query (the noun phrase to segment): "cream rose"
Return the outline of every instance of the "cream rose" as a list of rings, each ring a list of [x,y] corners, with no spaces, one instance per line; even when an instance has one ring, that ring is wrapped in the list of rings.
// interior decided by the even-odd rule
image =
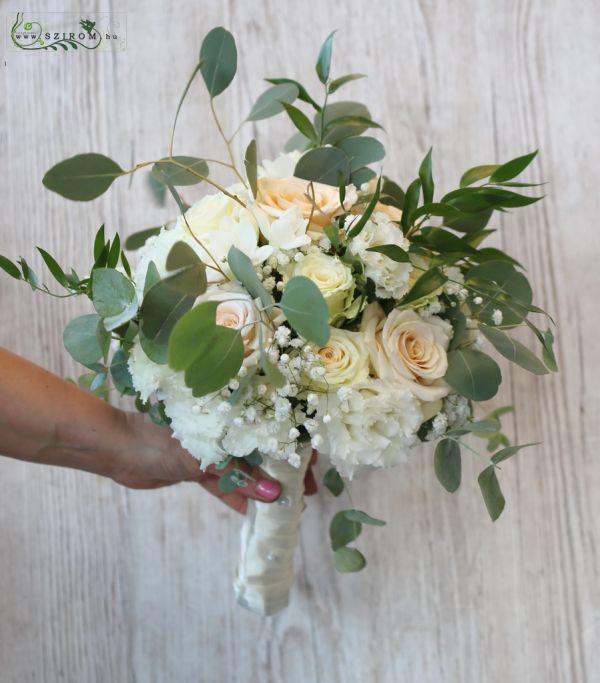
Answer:
[[[447,367],[447,348],[452,335],[452,328],[449,323],[436,316],[423,320],[415,311],[394,309],[386,316],[377,302],[366,306],[361,325],[373,370],[379,378],[390,381],[396,381],[409,387],[415,396],[423,401],[435,401],[449,394],[449,388],[443,380]]]
[[[298,262],[293,264],[290,269],[290,276],[305,276],[312,280],[320,290],[328,306],[332,320],[344,316],[352,304],[355,287],[355,283],[350,267],[342,262],[339,258],[322,253],[312,253],[307,255]]]
[[[328,224],[332,219],[343,212],[339,199],[339,189],[335,187],[316,182],[312,182],[312,191],[310,181],[294,177],[288,178],[270,178],[264,177],[258,179],[258,189],[257,206],[273,218],[278,218],[294,205],[300,207],[303,217],[312,219],[308,230],[315,236],[320,235],[324,226]],[[357,198],[355,187],[349,185],[346,191],[345,205],[350,206],[356,202]],[[314,208],[313,205],[313,191],[314,193]]]
[[[324,377],[320,380],[313,381],[312,385],[326,390],[354,384],[367,378],[369,371],[369,355],[365,345],[362,333],[332,328],[329,340],[326,345],[315,350],[325,372]]]
[[[260,319],[260,314],[252,298],[245,289],[235,283],[231,283],[226,285],[210,287],[205,294],[198,298],[197,303],[202,303],[208,301],[216,301],[220,302],[216,310],[216,323],[224,327],[241,330],[241,336],[244,346],[244,358],[243,365],[248,366],[255,366],[259,361],[260,354],[258,326]]]

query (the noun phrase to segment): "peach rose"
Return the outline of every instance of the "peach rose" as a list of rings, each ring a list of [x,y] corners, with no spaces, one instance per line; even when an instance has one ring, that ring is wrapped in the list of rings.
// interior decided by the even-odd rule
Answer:
[[[312,181],[312,191],[310,181],[294,177],[290,178],[268,178],[264,177],[258,179],[258,189],[257,206],[272,218],[279,218],[289,209],[295,206],[300,207],[303,217],[307,219],[313,215],[308,230],[318,236],[329,222],[344,211],[340,205],[338,188]],[[345,206],[349,207],[357,201],[355,186],[348,186],[346,193]],[[314,192],[314,208],[313,205],[313,190]]]

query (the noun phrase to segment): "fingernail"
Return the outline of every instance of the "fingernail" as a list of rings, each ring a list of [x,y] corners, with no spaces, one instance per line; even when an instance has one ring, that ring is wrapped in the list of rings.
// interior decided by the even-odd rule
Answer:
[[[263,498],[269,501],[273,501],[277,499],[281,492],[281,486],[279,482],[272,480],[262,479],[264,480],[259,481],[256,487],[256,492]]]

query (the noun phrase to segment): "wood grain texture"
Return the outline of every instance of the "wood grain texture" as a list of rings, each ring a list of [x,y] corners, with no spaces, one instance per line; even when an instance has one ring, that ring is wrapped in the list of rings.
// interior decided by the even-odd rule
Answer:
[[[508,426],[516,441],[545,443],[505,464],[501,477],[508,509],[494,526],[487,520],[475,481],[481,463],[465,458],[464,484],[454,497],[444,493],[434,479],[430,449],[415,452],[410,464],[352,485],[354,505],[390,521],[384,529],[369,529],[359,543],[370,559],[367,571],[354,577],[334,574],[325,530],[337,503],[326,495],[310,501],[304,517],[292,607],[273,619],[260,619],[234,606],[230,578],[237,555],[239,520],[190,484],[156,492],[133,492],[91,475],[0,460],[0,677],[2,682],[147,683],[212,681],[359,683],[593,682],[600,671],[600,515],[598,311],[600,232],[597,228],[600,144],[598,4],[591,1],[384,0],[376,4],[283,0],[178,2],[122,0],[117,9],[128,14],[127,50],[118,53],[16,54],[1,48],[0,61],[0,253],[24,256],[41,269],[33,244],[43,245],[66,263],[89,265],[89,244],[100,222],[125,234],[167,219],[171,210],[156,207],[139,177],[129,190],[123,181],[91,205],[68,202],[44,190],[39,179],[52,164],[79,151],[103,151],[123,164],[164,155],[176,102],[195,61],[201,37],[212,26],[223,24],[235,32],[241,64],[234,86],[217,101],[226,130],[232,130],[247,113],[266,76],[294,76],[318,85],[311,69],[321,40],[337,26],[334,73],[366,72],[370,78],[348,86],[347,97],[365,99],[388,132],[386,171],[408,183],[428,146],[433,145],[437,186],[450,189],[463,169],[541,148],[530,176],[548,182],[545,201],[499,221],[499,241],[526,265],[540,305],[557,314],[560,375],[539,378],[504,367],[505,382],[493,406],[514,402],[519,410]],[[1,344],[66,377],[76,372],[61,344],[62,329],[84,302],[52,302],[5,278],[0,279]],[[208,117],[206,94],[195,85],[181,117],[176,151],[213,157],[224,154]],[[256,132],[262,158],[274,154],[290,132],[281,116],[268,125],[251,126],[238,138],[237,155]],[[35,10],[78,11],[80,2],[38,1]],[[90,2],[85,9],[106,9],[106,3]]]

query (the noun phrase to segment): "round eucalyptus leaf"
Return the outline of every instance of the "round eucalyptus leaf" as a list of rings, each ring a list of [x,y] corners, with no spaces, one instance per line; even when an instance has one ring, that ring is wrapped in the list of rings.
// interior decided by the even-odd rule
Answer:
[[[269,118],[278,114],[284,110],[283,103],[292,103],[297,97],[299,92],[297,86],[292,83],[283,83],[273,86],[264,91],[259,97],[252,108],[246,120],[251,121],[255,121]]]
[[[200,70],[211,97],[216,97],[228,87],[234,78],[237,68],[237,51],[235,41],[231,33],[222,27],[218,27],[211,30],[204,39],[200,51]]]
[[[320,291],[314,282],[305,276],[295,276],[289,280],[285,288],[280,302],[280,306],[293,329],[302,337],[323,347],[328,341],[330,335],[329,324],[329,309]]]
[[[42,181],[45,187],[68,199],[80,201],[89,201],[101,195],[107,190],[117,177],[123,175],[124,171],[116,162],[104,155],[93,153],[87,153],[74,156],[55,165],[45,174]]]
[[[207,163],[203,159],[187,156],[174,156],[164,158],[157,162],[152,167],[152,175],[156,180],[164,185],[181,186],[187,186],[200,183],[203,179],[209,175],[209,168]]]
[[[362,570],[366,565],[366,560],[360,551],[355,548],[345,547],[341,547],[336,550],[334,557],[334,565],[336,570],[342,573],[350,573]]]
[[[501,380],[500,368],[492,358],[480,351],[468,348],[462,348],[449,352],[448,357],[448,368],[444,380],[459,394],[471,400],[482,401],[490,399],[497,393]]]
[[[340,171],[346,179],[350,173],[349,159],[345,152],[338,148],[334,147],[320,147],[306,151],[301,158],[297,162],[294,173],[295,177],[302,178],[307,180],[326,184],[334,186],[338,186],[338,180]]]
[[[109,340],[109,335],[102,325],[100,316],[96,314],[86,314],[78,317],[70,321],[63,332],[63,342],[66,349],[74,360],[88,367],[94,366],[102,360],[108,348]]]

